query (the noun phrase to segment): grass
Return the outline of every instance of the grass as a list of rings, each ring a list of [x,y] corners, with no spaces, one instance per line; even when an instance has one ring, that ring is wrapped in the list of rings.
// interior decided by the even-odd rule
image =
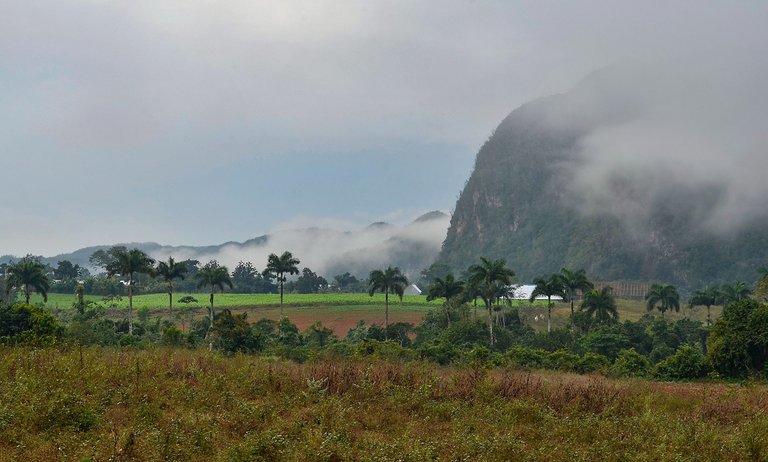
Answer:
[[[303,365],[250,356],[225,357],[204,351],[155,349],[151,350],[82,349],[5,349],[0,354],[0,460],[49,461],[53,460],[330,461],[446,460],[593,461],[759,461],[768,458],[768,389],[765,385],[665,384],[551,373],[488,371],[480,367],[442,368],[426,364],[319,360]]]
[[[371,297],[367,294],[361,293],[341,293],[339,294],[286,294],[284,298],[285,306],[310,306],[315,305],[330,306],[353,305],[384,305],[384,295],[378,293]],[[278,294],[252,294],[216,293],[215,298],[215,306],[220,307],[230,307],[279,306],[280,299]],[[168,294],[145,294],[133,296],[133,308],[168,308]],[[74,294],[60,294],[50,293],[48,297],[47,306],[53,308],[69,308],[77,300]],[[180,293],[174,295],[174,306],[184,306],[184,304],[178,304],[178,300],[185,296],[191,296],[197,299],[197,303],[187,304],[191,307],[204,307],[208,305],[209,294],[203,293]],[[402,305],[410,306],[439,306],[442,301],[436,300],[428,303],[425,296],[418,296],[404,295]],[[86,300],[127,309],[128,303],[127,295],[109,302],[103,302],[101,297],[87,295]],[[43,298],[37,294],[32,294],[31,303],[43,303]],[[393,308],[401,302],[395,297],[390,297],[390,306]]]

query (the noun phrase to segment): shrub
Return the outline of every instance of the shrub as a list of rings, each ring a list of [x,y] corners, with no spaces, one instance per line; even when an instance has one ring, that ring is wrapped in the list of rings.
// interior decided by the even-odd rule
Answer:
[[[506,355],[510,363],[513,367],[534,369],[544,367],[548,352],[540,349],[533,349],[520,346],[516,346],[511,348],[507,351]]]
[[[62,329],[55,318],[45,309],[35,305],[21,303],[12,305],[0,305],[0,343],[43,345],[53,344],[60,335]]]
[[[721,317],[713,325],[707,345],[708,354],[707,358],[711,367],[724,375],[733,377],[765,372],[765,367],[768,360],[768,305],[762,304],[754,300],[744,300],[726,306]]]
[[[610,371],[611,375],[620,376],[640,377],[646,375],[650,366],[648,359],[638,353],[633,348],[620,351]]]
[[[578,355],[569,352],[565,350],[559,350],[548,354],[545,358],[545,365],[547,368],[562,371],[575,371],[580,358]]]
[[[391,360],[403,360],[407,361],[416,359],[416,352],[411,349],[405,348],[393,341],[366,340],[358,343],[354,346],[354,356],[361,358],[369,357],[378,359]]]
[[[701,351],[697,348],[687,344],[680,347],[674,355],[670,356],[657,364],[653,371],[653,377],[666,380],[681,380],[698,378],[704,375],[705,369],[705,358]]]
[[[453,347],[450,343],[443,341],[434,341],[434,342],[427,344],[421,346],[418,351],[421,358],[435,362],[442,365],[446,365],[455,360],[460,353],[460,351]]]
[[[608,370],[610,366],[610,360],[604,355],[588,352],[577,361],[576,368],[576,372],[582,373],[603,372]]]

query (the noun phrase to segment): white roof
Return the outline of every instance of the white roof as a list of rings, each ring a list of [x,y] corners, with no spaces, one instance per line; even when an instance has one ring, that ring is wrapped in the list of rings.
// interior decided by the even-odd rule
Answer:
[[[414,284],[410,284],[409,286],[405,288],[404,293],[404,294],[409,295],[421,295],[422,291],[419,287]]]
[[[535,285],[523,284],[525,285],[514,286],[514,297],[511,299],[520,300],[529,300],[531,295],[536,287]],[[535,300],[547,300],[547,296],[538,296]],[[558,296],[552,296],[552,300],[562,300],[562,297]]]

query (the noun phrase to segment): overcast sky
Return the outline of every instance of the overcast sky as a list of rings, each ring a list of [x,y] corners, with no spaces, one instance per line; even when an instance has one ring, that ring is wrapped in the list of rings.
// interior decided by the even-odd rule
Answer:
[[[567,91],[593,69],[625,60],[671,58],[687,54],[705,55],[714,49],[746,56],[768,43],[768,2],[645,1],[641,2],[455,1],[209,1],[0,0],[0,254],[53,254],[88,245],[133,241],[155,241],[166,244],[210,244],[247,239],[278,228],[324,224],[351,228],[379,220],[403,223],[430,209],[450,211],[471,170],[477,149],[506,114],[531,98]]]

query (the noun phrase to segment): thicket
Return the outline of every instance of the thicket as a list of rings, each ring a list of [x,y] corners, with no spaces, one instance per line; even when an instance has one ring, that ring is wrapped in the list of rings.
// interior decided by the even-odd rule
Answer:
[[[653,377],[662,380],[687,380],[705,377],[764,377],[768,358],[768,306],[750,300],[728,305],[711,330],[692,320],[669,321],[648,314],[638,321],[591,323],[577,316],[573,326],[554,330],[550,333],[536,332],[521,321],[517,307],[499,311],[494,343],[490,342],[487,324],[475,318],[468,308],[447,317],[443,308],[428,312],[420,326],[396,322],[387,328],[361,322],[340,339],[331,329],[317,323],[302,331],[287,318],[279,320],[262,319],[252,323],[246,313],[237,314],[225,309],[218,311],[212,327],[207,317],[193,319],[189,310],[182,310],[181,329],[177,319],[150,315],[149,310],[139,309],[132,336],[126,321],[107,317],[105,308],[87,303],[53,314],[40,306],[20,304],[0,306],[0,345],[46,345],[65,344],[147,348],[157,345],[180,348],[213,348],[227,356],[240,353],[282,358],[301,363],[321,359],[362,359],[370,357],[396,361],[424,360],[441,365],[481,364],[485,366],[524,369],[549,369],[566,372],[599,373],[611,376]]]

